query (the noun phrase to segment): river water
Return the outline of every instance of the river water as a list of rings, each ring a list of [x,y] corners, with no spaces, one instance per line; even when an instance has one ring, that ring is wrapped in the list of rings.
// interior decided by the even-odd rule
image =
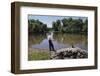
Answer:
[[[88,40],[87,35],[77,34],[71,34],[63,33],[65,34],[59,33],[54,33],[53,36],[53,40],[54,38],[53,42],[55,50],[57,50],[61,48],[65,48],[72,47],[73,44],[74,47],[78,47],[83,49],[86,50],[88,49],[88,45],[87,38]],[[49,45],[47,37],[47,34],[32,34],[34,35],[29,35],[28,42],[28,47],[34,48],[37,49],[48,49],[49,51]]]

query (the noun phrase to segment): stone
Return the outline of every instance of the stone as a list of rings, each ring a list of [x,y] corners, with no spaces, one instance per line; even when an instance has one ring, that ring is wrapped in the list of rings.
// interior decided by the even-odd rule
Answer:
[[[87,51],[77,47],[75,48],[64,48],[57,50],[56,49],[56,53],[52,52],[51,54],[51,58],[54,59],[74,59],[83,58],[87,58],[88,56],[88,55]]]

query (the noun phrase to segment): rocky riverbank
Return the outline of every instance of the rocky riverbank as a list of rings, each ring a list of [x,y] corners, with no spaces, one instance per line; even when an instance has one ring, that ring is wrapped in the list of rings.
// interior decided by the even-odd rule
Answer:
[[[73,48],[64,48],[57,50],[55,51],[57,52],[52,51],[50,52],[49,50],[41,49],[37,49],[29,48],[28,51],[29,49],[28,54],[28,58],[29,62],[31,60],[51,60],[55,59],[53,60],[60,59],[79,59],[88,58],[88,52],[87,51],[77,47]]]
[[[73,48],[63,48],[56,51],[56,53],[52,51],[51,54],[51,59],[77,59],[84,58],[88,58],[88,54],[87,51],[77,47]]]

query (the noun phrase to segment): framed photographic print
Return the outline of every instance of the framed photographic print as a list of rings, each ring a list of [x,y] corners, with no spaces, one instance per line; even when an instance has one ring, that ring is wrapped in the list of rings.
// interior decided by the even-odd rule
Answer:
[[[37,3],[17,2],[13,2],[11,5],[11,72],[16,74],[25,73],[32,73],[47,72],[66,71],[78,70],[95,69],[97,68],[97,7],[91,6],[85,6],[69,5],[53,4]]]

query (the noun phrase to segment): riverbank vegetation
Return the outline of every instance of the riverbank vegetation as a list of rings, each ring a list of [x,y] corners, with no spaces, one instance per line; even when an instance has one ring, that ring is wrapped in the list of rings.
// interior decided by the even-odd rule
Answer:
[[[34,60],[49,60],[50,58],[50,54],[48,50],[43,50],[30,48],[28,54],[28,59],[29,61]]]
[[[29,34],[34,33],[34,32],[37,33],[43,33],[51,31],[54,31],[64,33],[83,33],[87,34],[88,26],[88,22],[87,18],[85,19],[80,19],[82,18],[77,19],[73,19],[72,17],[68,18],[64,18],[60,20],[60,19],[57,20],[52,22],[52,28],[47,27],[47,24],[45,24],[42,22],[38,20],[33,19],[29,19],[28,22],[28,26]]]

